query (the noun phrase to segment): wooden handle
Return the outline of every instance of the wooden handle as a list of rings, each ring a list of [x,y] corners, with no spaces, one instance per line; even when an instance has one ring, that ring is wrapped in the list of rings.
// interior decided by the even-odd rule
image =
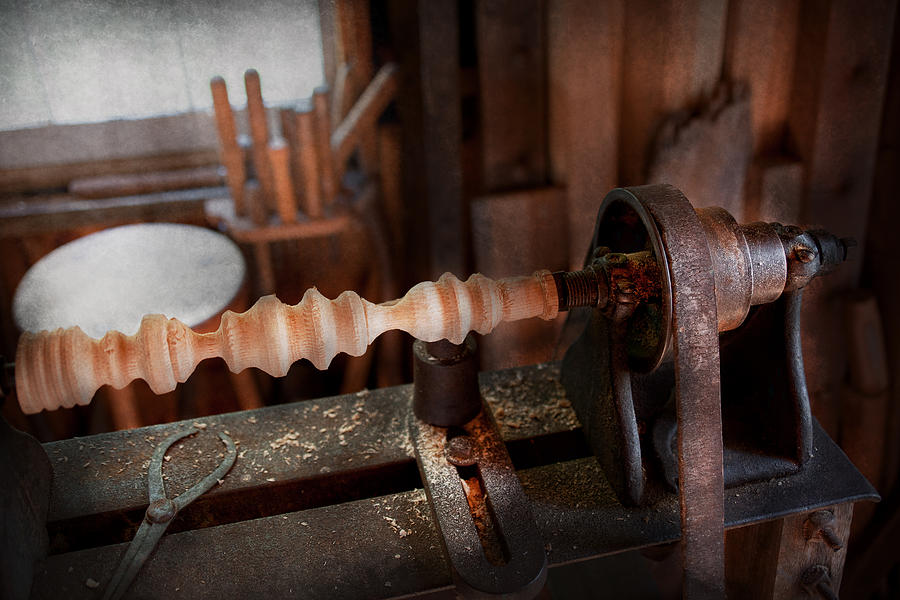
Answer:
[[[97,341],[75,327],[21,335],[16,355],[16,387],[20,406],[26,414],[89,403],[97,389],[106,383],[120,389],[137,378],[144,379],[156,395],[172,391],[178,383],[186,381],[201,360],[222,356],[230,370],[237,373],[254,366],[274,376],[283,376],[294,362],[304,357],[323,370],[340,351],[359,357],[382,332],[399,328],[424,341],[446,339],[459,344],[470,331],[487,334],[501,322],[537,317],[553,319],[559,310],[556,288],[550,271],[539,271],[530,276],[493,280],[476,273],[463,283],[448,272],[437,281],[417,284],[400,300],[375,305],[348,291],[329,301],[314,288],[307,291],[299,304],[289,307],[273,296],[262,297],[247,313],[224,312],[218,331],[199,335],[178,320],[159,315],[145,316],[136,335],[128,336],[113,330]]]
[[[269,139],[267,116],[261,90],[260,76],[256,70],[248,69],[244,75],[247,100],[247,112],[252,141],[252,155],[257,179],[262,190],[267,208],[274,209],[275,194],[270,165],[268,161],[267,150]]]
[[[322,190],[325,204],[329,205],[334,201],[338,186],[336,182],[330,143],[331,131],[331,123],[329,109],[329,90],[327,86],[320,86],[314,90],[313,99],[316,129],[316,138],[318,167],[321,177]]]
[[[246,178],[245,164],[238,141],[237,130],[232,109],[228,95],[226,83],[222,77],[213,77],[210,82],[211,91],[213,100],[215,117],[220,144],[220,153],[221,161],[226,169],[226,178],[233,200],[236,214],[243,216],[246,212],[243,195],[243,189]]]
[[[320,173],[318,169],[319,163],[318,154],[319,148],[316,143],[315,114],[312,106],[296,112],[296,119],[295,124],[298,141],[298,160],[303,180],[303,209],[309,218],[319,218],[323,217],[322,200],[320,189]]]
[[[268,147],[268,155],[273,177],[277,213],[283,223],[295,223],[297,219],[297,206],[291,172],[290,163],[290,149],[283,138],[275,138]]]

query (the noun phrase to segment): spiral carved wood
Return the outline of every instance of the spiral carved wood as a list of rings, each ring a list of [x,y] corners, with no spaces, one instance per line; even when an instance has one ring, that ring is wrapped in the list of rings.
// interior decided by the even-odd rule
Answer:
[[[304,357],[323,370],[340,351],[358,357],[383,332],[396,328],[428,342],[444,339],[460,344],[469,331],[488,333],[501,322],[536,317],[552,320],[559,310],[556,288],[550,271],[539,271],[530,276],[493,280],[476,273],[463,283],[448,272],[437,281],[417,284],[402,299],[376,305],[349,291],[329,301],[313,287],[296,306],[283,305],[275,296],[262,297],[250,310],[240,314],[224,312],[218,331],[200,335],[179,321],[160,315],[145,316],[137,333],[129,337],[114,330],[98,340],[88,336],[77,327],[21,335],[16,358],[16,383],[18,400],[25,414],[88,403],[98,388],[107,383],[118,389],[141,377],[157,395],[170,391],[188,378],[202,359],[221,356],[234,373],[254,366],[274,376],[284,376],[292,363]]]

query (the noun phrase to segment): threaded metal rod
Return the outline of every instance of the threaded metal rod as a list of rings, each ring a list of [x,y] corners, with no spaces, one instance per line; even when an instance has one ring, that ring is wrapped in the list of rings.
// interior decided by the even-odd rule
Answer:
[[[606,305],[608,298],[608,283],[604,273],[591,268],[579,271],[567,272],[563,271],[553,273],[553,278],[557,289],[559,310],[563,311],[578,307],[602,307]]]

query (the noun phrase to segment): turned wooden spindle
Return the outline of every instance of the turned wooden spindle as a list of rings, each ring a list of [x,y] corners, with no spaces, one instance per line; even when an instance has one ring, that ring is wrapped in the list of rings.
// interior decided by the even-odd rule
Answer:
[[[537,317],[552,320],[559,310],[555,282],[549,271],[539,271],[530,276],[493,280],[476,273],[463,282],[447,272],[436,282],[419,283],[401,299],[376,305],[349,291],[330,301],[312,287],[297,305],[287,306],[273,296],[262,297],[250,310],[240,314],[224,312],[218,331],[199,335],[178,320],[159,315],[145,315],[138,331],[130,337],[114,330],[98,340],[88,336],[77,327],[21,335],[16,357],[16,388],[20,405],[25,414],[88,403],[98,388],[106,383],[118,389],[141,377],[157,395],[171,391],[189,377],[201,360],[221,356],[235,374],[254,366],[274,376],[284,376],[292,363],[304,357],[323,370],[339,352],[359,357],[382,332],[399,329],[427,342],[445,339],[460,344],[470,331],[487,334],[501,322]]]

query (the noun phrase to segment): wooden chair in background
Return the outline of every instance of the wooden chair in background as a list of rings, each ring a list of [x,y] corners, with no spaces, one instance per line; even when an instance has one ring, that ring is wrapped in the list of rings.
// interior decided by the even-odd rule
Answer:
[[[59,247],[31,267],[16,290],[13,302],[14,321],[21,330],[33,332],[77,325],[91,337],[99,338],[112,329],[133,335],[145,314],[162,314],[182,320],[200,331],[214,330],[224,310],[244,308],[246,267],[240,251],[227,237],[204,228],[189,225],[153,223],[122,226],[91,234]],[[106,388],[111,424],[114,429],[129,429],[159,420],[144,418],[135,400],[136,388],[130,385],[120,389]],[[262,404],[250,371],[230,375],[239,409],[257,408]],[[165,420],[189,417],[174,402],[169,408]],[[195,409],[201,414],[207,414],[214,408],[201,402]]]

